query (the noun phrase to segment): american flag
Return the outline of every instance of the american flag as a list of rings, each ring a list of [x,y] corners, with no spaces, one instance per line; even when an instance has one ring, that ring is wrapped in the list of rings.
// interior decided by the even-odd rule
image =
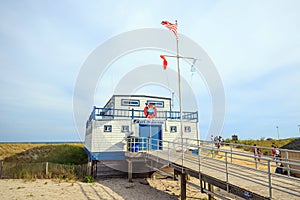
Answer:
[[[161,24],[165,26],[169,29],[175,34],[176,38],[177,39],[178,39],[177,30],[177,24],[173,24],[167,21],[162,21]]]

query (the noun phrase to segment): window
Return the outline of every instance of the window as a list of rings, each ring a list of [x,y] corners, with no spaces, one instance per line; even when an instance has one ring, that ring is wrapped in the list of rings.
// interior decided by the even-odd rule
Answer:
[[[104,125],[104,132],[112,132],[112,125]]]
[[[185,126],[184,129],[185,132],[191,132],[191,126]]]
[[[140,106],[140,101],[138,100],[124,99],[121,100],[121,105],[124,106]]]
[[[129,126],[127,125],[123,125],[121,128],[121,132],[129,132]]]
[[[177,126],[170,126],[170,132],[177,132]]]
[[[147,105],[150,104],[156,107],[160,108],[164,108],[164,101],[158,101],[148,100],[147,103]]]

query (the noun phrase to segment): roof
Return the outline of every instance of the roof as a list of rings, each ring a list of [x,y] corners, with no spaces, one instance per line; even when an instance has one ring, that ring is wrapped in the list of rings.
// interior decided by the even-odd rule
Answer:
[[[138,98],[154,98],[167,100],[171,100],[171,98],[165,97],[156,96],[144,95],[113,95],[112,98],[115,97],[126,97],[131,98],[129,97]]]
[[[281,149],[285,149],[296,150],[300,150],[300,138],[296,138],[296,139],[289,143],[281,147]]]

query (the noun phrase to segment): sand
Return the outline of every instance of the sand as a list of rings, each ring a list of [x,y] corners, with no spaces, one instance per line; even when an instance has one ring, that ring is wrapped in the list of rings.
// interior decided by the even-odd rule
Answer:
[[[134,179],[132,183],[130,183],[125,179],[109,179],[97,181],[93,183],[85,183],[78,181],[64,181],[44,179],[31,180],[11,179],[0,179],[0,199],[16,200],[29,199],[40,199],[51,200],[55,199],[66,200],[71,199],[86,200],[101,199],[99,200],[110,199],[126,199],[130,200],[135,199],[150,200],[157,199],[179,199],[180,187],[178,181],[174,181],[171,179],[160,179],[156,180],[148,179]],[[188,188],[187,193],[188,199],[203,199],[207,196],[192,188]]]

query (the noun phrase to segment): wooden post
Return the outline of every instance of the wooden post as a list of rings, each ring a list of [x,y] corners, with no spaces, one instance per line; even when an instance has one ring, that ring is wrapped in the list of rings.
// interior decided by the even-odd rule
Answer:
[[[89,161],[87,167],[87,169],[88,175],[92,175],[91,169],[92,161]]]
[[[203,187],[203,183],[204,181],[202,180],[202,174],[199,175],[200,178],[199,179],[200,180],[200,188],[201,188],[201,193],[204,193],[204,190],[203,190],[205,186],[205,185],[204,185],[204,187]],[[204,184],[205,184],[205,183]]]
[[[131,182],[132,182],[132,161],[128,161],[128,181]]]
[[[209,184],[208,185],[208,189],[211,193],[208,194],[208,200],[214,200],[214,199],[213,195],[210,194],[214,192],[213,185]]]
[[[181,200],[186,200],[186,173],[184,172],[182,173],[181,174],[181,181],[180,179],[181,185]]]
[[[48,162],[46,162],[46,171],[45,172],[47,177],[48,175]]]
[[[94,160],[92,161],[91,162],[91,170],[89,171],[91,171],[89,175],[90,175],[94,178],[97,178],[97,162],[98,161]]]
[[[1,161],[0,166],[0,180],[2,177],[2,171],[3,165],[3,161]]]
[[[176,180],[176,177],[180,174],[178,170],[174,169],[174,173],[173,180]]]

